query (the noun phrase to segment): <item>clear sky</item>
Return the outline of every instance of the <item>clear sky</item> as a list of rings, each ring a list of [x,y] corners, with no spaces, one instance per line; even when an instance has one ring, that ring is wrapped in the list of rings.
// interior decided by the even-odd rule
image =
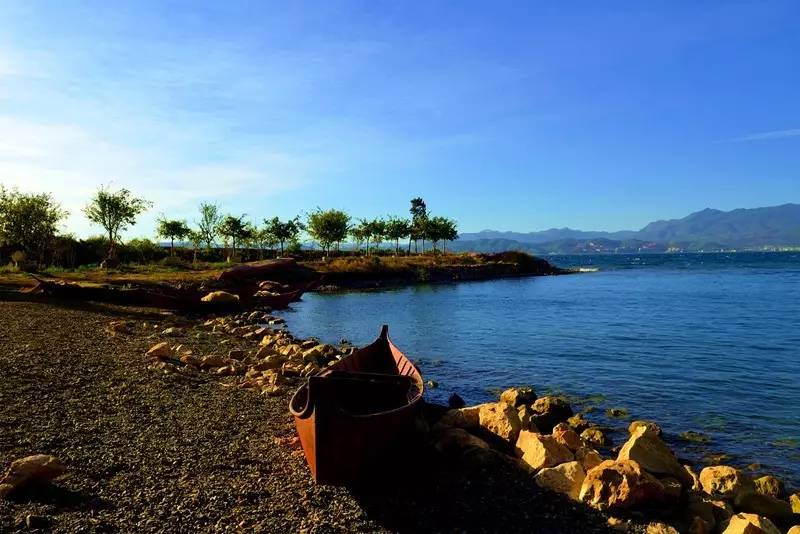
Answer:
[[[79,210],[99,184],[126,187],[156,203],[133,233],[153,236],[153,220],[161,213],[191,221],[201,200],[217,201],[227,211],[259,219],[307,212],[317,206],[342,208],[356,216],[406,214],[410,197],[424,196],[432,212],[456,218],[462,231],[491,229],[525,231],[565,226],[590,230],[637,229],[653,219],[679,217],[706,207],[728,209],[800,202],[800,1],[779,1],[479,2],[457,1],[269,2],[1,0],[0,5],[0,183],[27,191],[50,191],[71,213],[69,229],[83,236],[93,232]]]

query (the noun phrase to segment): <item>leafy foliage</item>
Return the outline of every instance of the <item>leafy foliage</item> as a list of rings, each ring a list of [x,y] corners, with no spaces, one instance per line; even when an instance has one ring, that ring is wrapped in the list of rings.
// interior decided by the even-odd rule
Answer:
[[[252,236],[253,230],[251,226],[245,219],[246,215],[236,216],[228,215],[223,218],[217,228],[218,234],[226,238],[231,240],[232,248],[232,256],[236,256],[236,247],[237,243],[250,239]]]
[[[172,220],[161,218],[158,222],[157,234],[161,237],[170,239],[170,249],[174,254],[174,239],[182,240],[192,232],[184,220]]]
[[[275,240],[280,246],[281,255],[283,254],[286,242],[296,241],[301,233],[305,228],[299,217],[285,221],[281,221],[277,216],[264,222],[267,230]]]
[[[32,256],[41,261],[56,235],[58,228],[58,223],[68,215],[48,194],[27,194],[21,193],[16,190],[8,190],[0,185],[0,244],[4,244],[19,247],[26,252],[28,256]]]
[[[90,221],[103,227],[107,233],[109,243],[108,258],[114,258],[115,245],[118,241],[120,232],[135,224],[137,217],[152,206],[151,202],[141,198],[133,197],[130,191],[124,188],[115,192],[102,186],[84,209],[84,213]]]
[[[318,207],[315,211],[308,215],[308,221],[307,230],[310,235],[319,242],[320,246],[325,250],[326,254],[330,254],[330,249],[333,244],[339,244],[347,238],[350,222],[350,216],[342,211],[333,209],[324,211]]]
[[[199,234],[203,242],[205,242],[207,250],[210,251],[218,234],[218,227],[222,221],[222,217],[216,204],[208,203],[201,203],[200,208],[201,219],[196,222]]]

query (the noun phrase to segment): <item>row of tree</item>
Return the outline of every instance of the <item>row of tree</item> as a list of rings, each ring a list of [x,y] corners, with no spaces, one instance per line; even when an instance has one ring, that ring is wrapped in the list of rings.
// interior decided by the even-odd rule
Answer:
[[[176,243],[191,243],[196,258],[199,250],[205,249],[209,254],[220,241],[236,257],[237,247],[255,248],[261,251],[273,249],[283,254],[288,248],[297,251],[301,248],[300,237],[304,231],[329,255],[333,249],[340,250],[342,243],[352,240],[356,249],[370,255],[386,241],[393,242],[395,254],[400,253],[400,241],[408,239],[408,254],[413,243],[415,252],[425,251],[426,240],[436,250],[446,250],[446,243],[458,238],[456,221],[440,216],[431,216],[423,199],[411,199],[410,218],[393,217],[355,220],[345,212],[336,209],[324,210],[319,208],[309,213],[304,222],[299,216],[284,221],[277,217],[266,219],[260,225],[249,222],[245,215],[237,216],[222,213],[216,204],[201,203],[198,220],[191,226],[185,221],[161,216],[158,221],[157,235],[170,241],[170,250],[174,253]],[[26,194],[0,186],[0,247],[18,248],[41,265],[67,236],[59,236],[59,224],[69,214],[48,194]],[[106,260],[117,258],[121,234],[136,223],[137,218],[152,206],[151,202],[134,196],[128,189],[114,191],[101,187],[83,210],[89,221],[103,228],[107,243]]]

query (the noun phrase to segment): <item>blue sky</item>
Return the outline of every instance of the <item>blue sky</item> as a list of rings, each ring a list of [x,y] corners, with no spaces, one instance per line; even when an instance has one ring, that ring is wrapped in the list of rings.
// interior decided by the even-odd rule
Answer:
[[[79,210],[99,184],[129,188],[156,203],[131,234],[150,236],[159,213],[191,221],[201,200],[215,200],[227,211],[260,219],[308,212],[316,206],[340,208],[360,217],[407,213],[409,198],[422,195],[432,211],[455,218],[463,231],[492,229],[526,231],[565,226],[599,230],[637,229],[653,219],[679,217],[706,207],[729,209],[800,201],[800,1],[611,2],[224,2],[174,1],[98,2],[7,0],[0,2],[0,183],[29,191],[50,191],[70,210],[69,229],[83,236],[94,232]]]

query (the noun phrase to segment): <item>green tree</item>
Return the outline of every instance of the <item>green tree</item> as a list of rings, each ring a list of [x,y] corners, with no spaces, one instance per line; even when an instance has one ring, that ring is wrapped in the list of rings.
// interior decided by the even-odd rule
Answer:
[[[369,223],[370,235],[373,244],[377,249],[383,241],[386,233],[386,221],[380,218],[376,218]],[[368,254],[369,252],[369,246],[368,248]]]
[[[201,231],[197,230],[192,230],[190,228],[185,238],[192,244],[193,254],[193,263],[197,263],[198,252],[203,243],[207,243],[205,236]]]
[[[388,239],[395,241],[395,255],[399,255],[399,241],[410,236],[411,230],[411,225],[410,220],[396,217],[390,217],[386,222],[386,230],[385,234]]]
[[[119,239],[119,234],[130,226],[135,225],[136,219],[139,215],[151,207],[153,203],[141,198],[133,197],[130,191],[124,188],[115,192],[101,186],[95,195],[83,211],[90,221],[103,227],[107,233],[109,244],[107,256],[108,260],[114,258],[116,244]]]
[[[283,255],[285,243],[288,242],[296,241],[305,227],[299,216],[282,222],[278,217],[263,221],[270,233],[275,237],[280,246],[281,255]]]
[[[430,218],[427,222],[427,234],[433,245],[434,251],[437,250],[437,244],[442,241],[446,252],[446,241],[457,238],[457,232],[455,222],[447,218],[439,216]]]
[[[367,230],[363,224],[367,222],[363,220],[360,224],[354,225],[350,228],[349,233],[353,240],[356,247],[356,252],[360,252],[363,244],[368,238]]]
[[[415,249],[417,253],[417,241],[422,239],[422,252],[424,252],[425,244],[425,240],[427,232],[428,213],[425,201],[419,197],[411,199],[411,206],[410,210],[411,216],[411,226],[410,239],[414,241]],[[410,250],[410,241],[409,243],[409,252]]]
[[[239,217],[235,217],[231,215],[224,216],[217,228],[217,233],[226,238],[226,246],[229,238],[232,244],[232,253],[226,261],[230,261],[231,257],[235,257],[237,243],[244,241],[252,237],[252,230],[251,225],[245,220],[246,214]]]
[[[215,204],[209,203],[200,203],[200,220],[196,222],[198,229],[203,241],[206,245],[207,252],[210,253],[218,233],[218,229],[223,217],[219,211],[219,207]]]
[[[158,221],[157,233],[159,237],[168,238],[171,244],[170,251],[173,256],[174,254],[174,240],[176,239],[181,240],[188,236],[191,230],[184,220],[170,220],[162,217]]]
[[[265,225],[257,228],[253,228],[252,235],[252,242],[259,251],[259,259],[263,259],[264,250],[271,248],[278,244],[279,240],[272,231],[270,224],[265,220]]]
[[[350,216],[342,211],[333,209],[324,211],[319,208],[308,215],[307,231],[320,245],[328,255],[332,245],[336,244],[338,250],[342,241],[346,239],[349,230]]]
[[[24,194],[14,190],[8,190],[0,185],[0,244],[22,247],[28,256],[33,256],[41,264],[58,231],[58,223],[68,215],[48,194]]]

